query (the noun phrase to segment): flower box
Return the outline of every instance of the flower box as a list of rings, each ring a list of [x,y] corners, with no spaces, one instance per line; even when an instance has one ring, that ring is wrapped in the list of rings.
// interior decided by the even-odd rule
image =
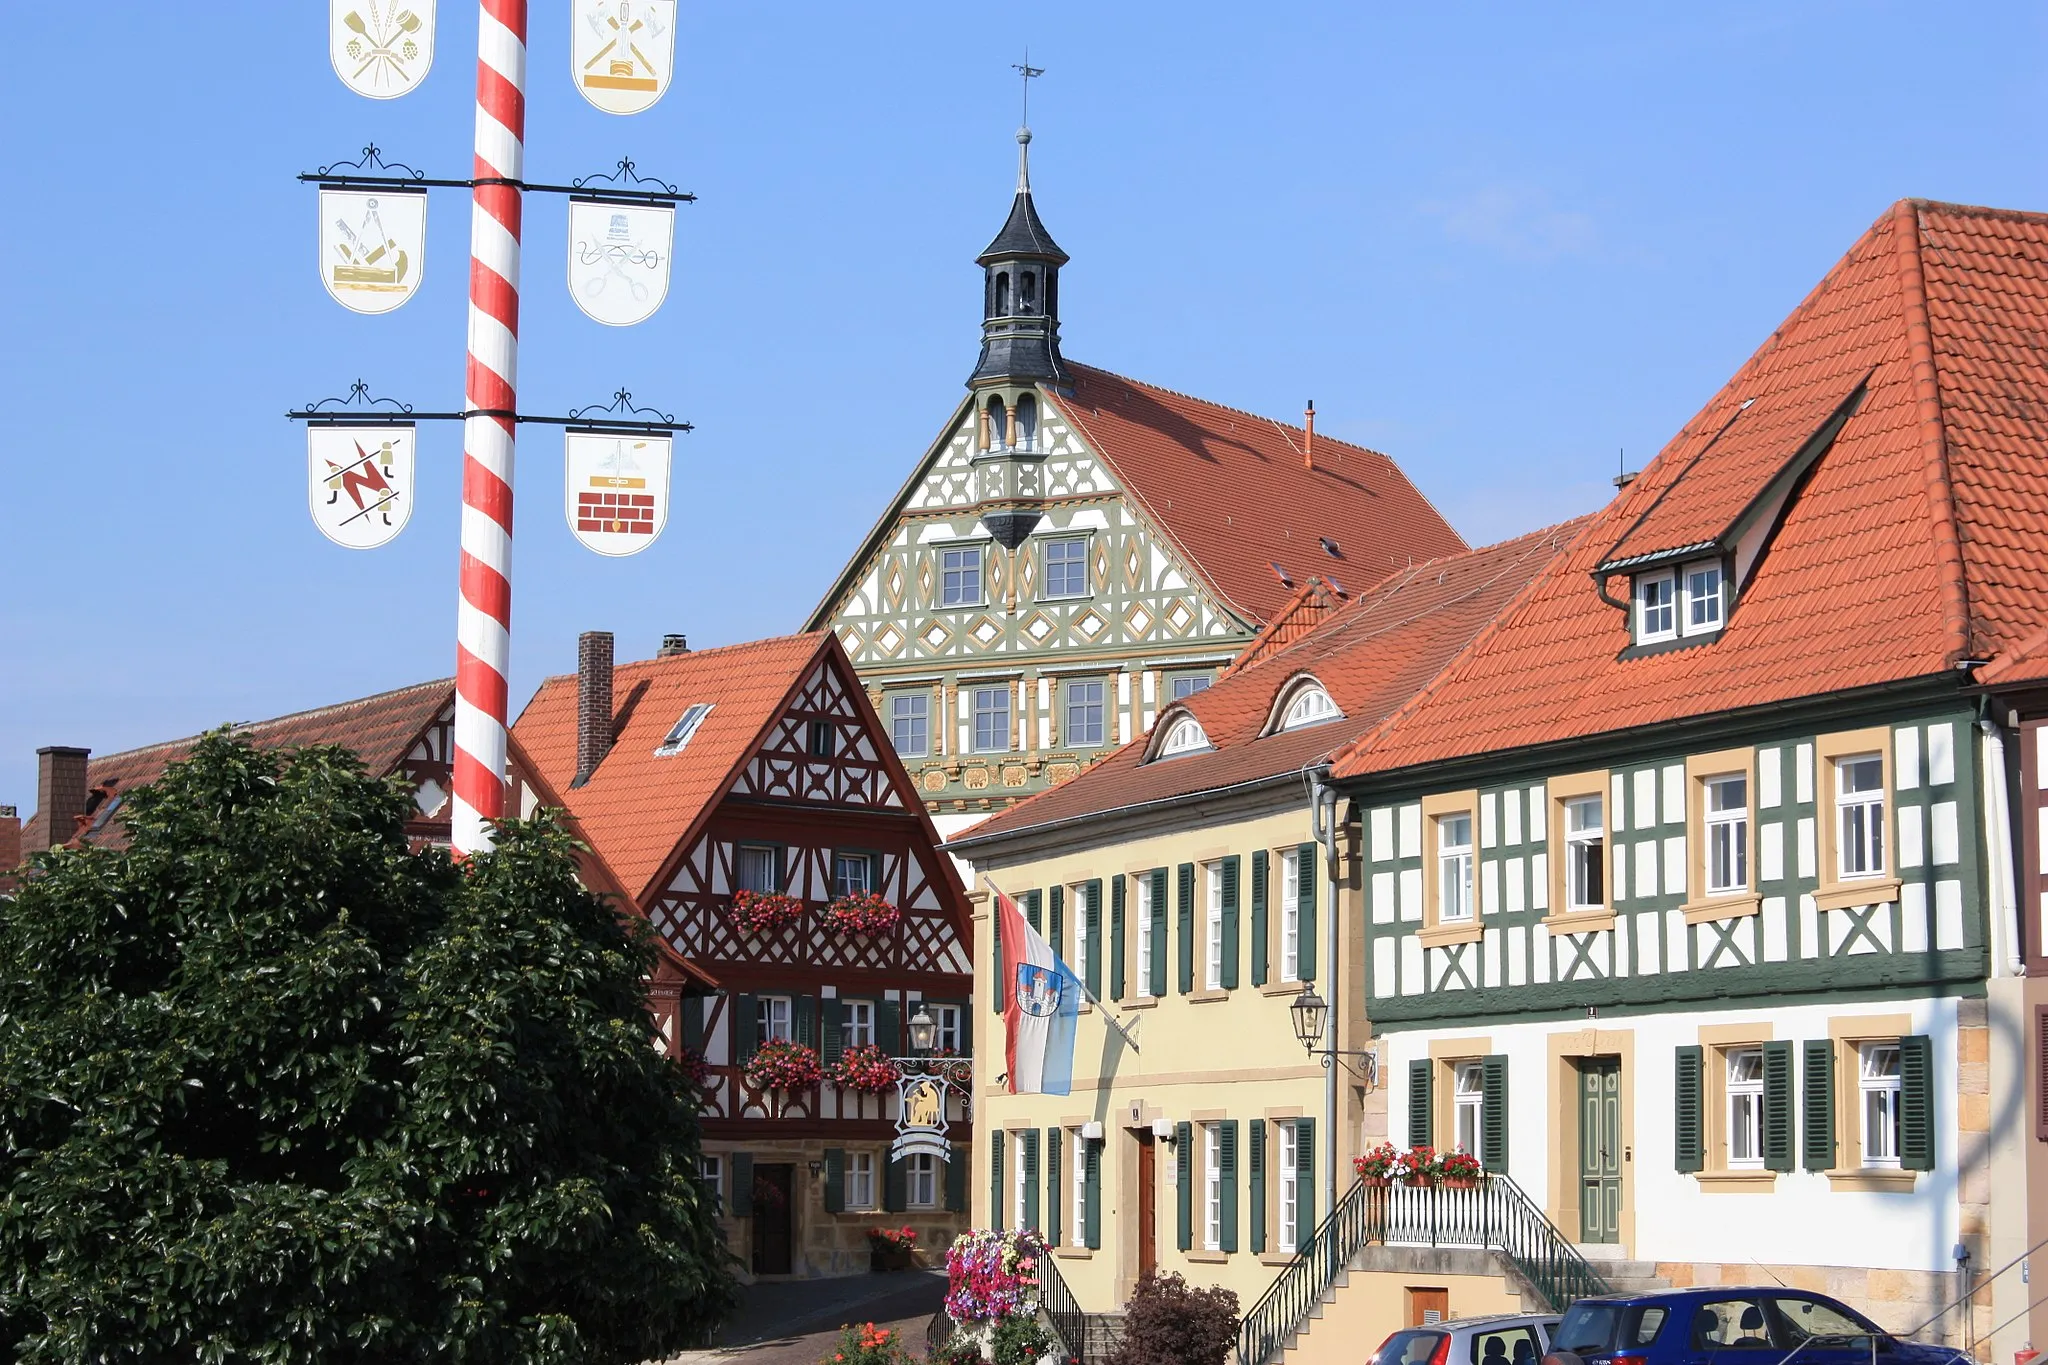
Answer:
[[[743,1074],[749,1084],[760,1090],[796,1091],[808,1089],[822,1082],[824,1072],[817,1053],[809,1047],[786,1040],[775,1039],[764,1043],[744,1065]]]
[[[869,1094],[882,1094],[894,1089],[901,1072],[884,1048],[874,1045],[861,1045],[846,1050],[832,1068],[828,1076],[836,1086],[843,1090]]]
[[[865,936],[878,936],[893,931],[901,919],[900,911],[880,895],[870,892],[841,896],[830,902],[825,908],[825,922],[838,933]]]
[[[779,893],[766,893],[743,890],[734,894],[726,910],[726,917],[741,935],[749,938],[772,932],[801,921],[804,911],[804,903],[795,897]]]
[[[1369,1185],[1383,1187],[1389,1184],[1401,1154],[1389,1143],[1381,1143],[1354,1159],[1354,1168],[1363,1182]]]
[[[866,1234],[870,1250],[870,1269],[872,1273],[907,1270],[915,1266],[915,1249],[917,1237],[915,1230],[907,1225],[899,1229],[869,1228]]]
[[[688,1046],[681,1046],[675,1059],[679,1068],[690,1083],[701,1090],[710,1079],[711,1072],[709,1064],[702,1052]]]

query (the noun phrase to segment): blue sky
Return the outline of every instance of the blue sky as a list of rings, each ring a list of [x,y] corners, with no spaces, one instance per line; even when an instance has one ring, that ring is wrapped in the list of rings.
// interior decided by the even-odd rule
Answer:
[[[2048,8],[2008,4],[1436,5],[1121,3],[685,4],[682,75],[662,105],[628,120],[590,110],[568,85],[567,3],[539,0],[531,38],[529,175],[557,182],[632,157],[702,197],[682,212],[675,290],[654,321],[618,332],[578,315],[563,288],[563,206],[529,204],[521,407],[551,413],[629,389],[698,425],[678,446],[676,508],[662,542],[634,559],[604,560],[575,546],[562,521],[560,435],[528,428],[518,476],[513,698],[572,664],[579,629],[615,630],[622,658],[645,657],[669,630],[707,646],[796,629],[952,408],[975,355],[980,281],[971,258],[1001,223],[1011,187],[1021,52],[1048,70],[1033,90],[1034,180],[1046,222],[1073,257],[1061,290],[1069,356],[1278,418],[1316,399],[1320,429],[1388,451],[1475,544],[1580,512],[1606,497],[1620,449],[1636,466],[1678,428],[1890,202],[1907,194],[2048,210],[2042,125]],[[16,9],[19,61],[0,90],[1,259],[13,261],[0,314],[0,396],[7,418],[0,513],[0,802],[33,806],[34,748],[60,742],[112,751],[452,672],[460,445],[453,427],[425,434],[417,513],[397,543],[365,555],[328,545],[305,514],[303,438],[280,414],[361,378],[426,408],[460,403],[468,206],[458,192],[435,196],[423,290],[398,313],[360,318],[330,302],[316,279],[313,194],[292,176],[374,142],[434,175],[461,175],[469,160],[475,14],[442,0],[438,61],[415,95],[373,103],[346,92],[327,65],[321,2],[214,7],[119,5],[83,48],[63,8]]]

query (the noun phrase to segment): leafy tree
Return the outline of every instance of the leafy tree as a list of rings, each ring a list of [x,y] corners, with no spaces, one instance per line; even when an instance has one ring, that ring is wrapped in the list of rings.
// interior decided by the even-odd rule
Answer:
[[[686,1079],[654,1050],[642,983],[651,959],[644,937],[575,881],[571,839],[547,818],[500,823],[495,851],[456,867],[441,851],[410,852],[403,828],[411,798],[338,748],[269,753],[217,734],[123,806],[131,847],[50,853],[0,917],[0,1350],[23,1361],[626,1362],[661,1356],[701,1340],[731,1306],[735,1290],[698,1169],[696,1100]]]

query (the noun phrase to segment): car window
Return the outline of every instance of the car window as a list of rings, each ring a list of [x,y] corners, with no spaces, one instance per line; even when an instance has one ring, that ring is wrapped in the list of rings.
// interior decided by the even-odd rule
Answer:
[[[1446,1334],[1442,1332],[1412,1329],[1396,1332],[1389,1336],[1374,1359],[1373,1365],[1425,1365],[1441,1342],[1445,1340]]]
[[[1470,1365],[1536,1365],[1544,1351],[1534,1327],[1526,1325],[1473,1333],[1470,1346]]]
[[[1761,1299],[1754,1296],[1703,1302],[1697,1309],[1693,1324],[1693,1348],[1700,1349],[1771,1349],[1773,1344]]]
[[[1787,1335],[1787,1345],[1795,1345],[1814,1337],[1866,1337],[1877,1333],[1877,1329],[1839,1305],[1801,1297],[1776,1297],[1771,1301],[1779,1314]]]
[[[1565,1313],[1552,1338],[1554,1349],[1582,1354],[1607,1351],[1613,1344],[1617,1325],[1621,1316],[1621,1307],[1611,1303],[1580,1302],[1572,1305]]]
[[[1626,1332],[1623,1344],[1641,1346],[1653,1343],[1667,1318],[1668,1310],[1662,1306],[1652,1305],[1637,1309],[1630,1329]]]

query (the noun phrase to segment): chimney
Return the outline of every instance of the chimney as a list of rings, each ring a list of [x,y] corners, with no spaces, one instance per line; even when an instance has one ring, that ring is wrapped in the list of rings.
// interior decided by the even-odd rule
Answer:
[[[38,810],[32,822],[29,852],[64,845],[76,835],[79,817],[85,815],[88,790],[88,749],[60,746],[38,748]]]
[[[611,632],[584,632],[579,638],[577,713],[577,771],[570,786],[580,788],[588,781],[613,745],[613,665],[614,641]]]
[[[17,810],[14,806],[0,805],[0,886],[8,882],[10,875],[23,861],[22,830]]]
[[[1307,403],[1305,415],[1303,456],[1304,468],[1312,471],[1314,467],[1313,450],[1314,426],[1315,411],[1312,398]]]
[[[657,658],[665,658],[688,653],[690,649],[686,635],[677,632],[663,635],[662,643],[657,653]]]

